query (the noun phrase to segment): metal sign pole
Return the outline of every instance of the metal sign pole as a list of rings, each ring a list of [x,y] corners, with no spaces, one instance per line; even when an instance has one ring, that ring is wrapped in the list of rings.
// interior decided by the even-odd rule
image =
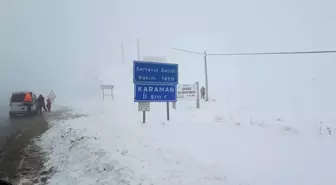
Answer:
[[[207,54],[205,50],[204,52],[204,58],[205,72],[205,87],[206,85],[205,90],[205,101],[208,101],[209,100],[208,96],[209,98],[208,93],[208,77],[207,62]]]
[[[140,48],[139,44],[140,46],[139,42],[139,38],[137,41],[137,45],[138,57],[139,62],[140,60]],[[143,111],[143,125],[146,121],[146,111]]]
[[[199,109],[200,107],[199,91],[199,82],[196,82],[196,92],[197,90],[196,94],[197,98],[196,96],[196,108]]]
[[[102,89],[103,97],[103,101],[104,99],[104,95],[105,97],[104,93],[104,89]]]
[[[113,88],[111,88],[111,95],[113,101]]]
[[[169,122],[170,118],[169,106],[169,102],[166,103],[167,107],[167,119]]]
[[[146,113],[147,112],[143,111],[143,123],[142,121],[143,124],[146,123]]]
[[[122,57],[123,65],[125,63],[124,50],[123,40],[122,42],[121,40],[121,47],[122,53]]]

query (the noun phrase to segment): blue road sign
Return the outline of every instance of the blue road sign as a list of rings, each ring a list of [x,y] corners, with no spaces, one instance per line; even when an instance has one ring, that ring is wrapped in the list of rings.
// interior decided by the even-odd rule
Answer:
[[[161,84],[177,84],[178,82],[178,64],[162,63],[147,62],[139,61],[134,61],[133,68],[133,82],[136,83],[148,84],[152,83]]]
[[[142,102],[140,101],[147,102],[176,102],[176,85],[172,84],[135,84],[134,86],[135,96],[134,101],[137,102]]]

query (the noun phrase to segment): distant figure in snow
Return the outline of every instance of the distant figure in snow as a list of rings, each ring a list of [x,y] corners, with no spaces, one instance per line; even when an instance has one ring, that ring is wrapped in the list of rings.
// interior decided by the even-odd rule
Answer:
[[[43,107],[44,111],[48,111],[47,110],[45,106],[45,101],[44,97],[40,94],[37,100],[38,102],[38,114],[41,114],[42,113],[42,109]]]
[[[201,95],[201,99],[205,99],[205,89],[203,85],[200,91]]]
[[[47,102],[47,106],[46,106],[49,113],[51,110],[51,101],[48,97]]]

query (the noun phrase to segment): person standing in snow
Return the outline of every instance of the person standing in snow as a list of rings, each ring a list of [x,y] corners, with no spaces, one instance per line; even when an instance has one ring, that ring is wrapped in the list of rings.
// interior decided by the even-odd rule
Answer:
[[[51,110],[51,101],[48,97],[47,102],[47,106],[46,106],[49,113]]]
[[[43,107],[44,111],[48,111],[47,110],[45,106],[45,101],[44,97],[40,94],[37,100],[38,102],[38,114],[41,114],[42,113],[42,109]]]
[[[33,104],[33,101],[32,92],[28,92],[30,93],[26,93],[24,97],[24,103],[27,107],[28,114],[29,113],[31,112],[31,108]]]
[[[201,95],[201,99],[205,99],[205,89],[203,85],[200,91]]]

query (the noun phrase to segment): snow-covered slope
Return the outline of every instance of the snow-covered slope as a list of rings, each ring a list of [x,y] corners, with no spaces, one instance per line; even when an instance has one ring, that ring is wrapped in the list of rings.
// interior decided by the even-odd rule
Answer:
[[[294,185],[298,184],[313,185],[321,184],[332,185],[336,183],[335,173],[336,169],[335,128],[335,117],[332,113],[334,97],[330,94],[334,89],[327,81],[331,82],[333,77],[330,69],[335,64],[326,62],[321,64],[310,62],[308,66],[301,63],[290,62],[269,64],[255,62],[253,68],[248,64],[237,61],[224,64],[212,63],[213,68],[217,64],[223,68],[211,69],[211,102],[201,102],[201,109],[195,109],[195,102],[178,102],[176,110],[171,110],[171,121],[166,121],[165,103],[152,103],[151,112],[147,113],[147,124],[142,124],[141,113],[137,112],[137,104],[133,102],[132,65],[109,66],[100,72],[100,78],[107,83],[115,84],[115,99],[102,101],[100,93],[84,102],[77,102],[73,106],[77,112],[89,115],[63,122],[53,122],[54,126],[43,135],[39,143],[48,154],[49,160],[46,164],[46,168],[53,167],[57,172],[49,179],[49,184],[134,184],[138,185],[165,184],[205,184]],[[200,75],[189,72],[187,76],[194,76],[196,80]],[[181,75],[181,84],[186,79]],[[220,72],[225,68],[227,73]],[[202,67],[195,65],[194,69]]]

